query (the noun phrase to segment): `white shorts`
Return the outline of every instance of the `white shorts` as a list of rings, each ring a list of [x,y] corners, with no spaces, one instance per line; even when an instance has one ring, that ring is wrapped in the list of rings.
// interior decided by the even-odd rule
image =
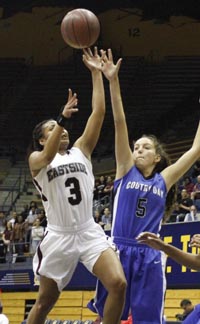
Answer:
[[[77,231],[72,230],[61,232],[47,231],[43,239],[39,245],[33,260],[33,269],[36,277],[39,281],[39,276],[41,275],[54,280],[57,284],[59,291],[63,290],[71,279],[78,263],[79,262],[83,263],[86,268],[92,273],[93,268],[97,260],[103,251],[111,247],[106,235],[100,225],[91,220],[86,223]]]

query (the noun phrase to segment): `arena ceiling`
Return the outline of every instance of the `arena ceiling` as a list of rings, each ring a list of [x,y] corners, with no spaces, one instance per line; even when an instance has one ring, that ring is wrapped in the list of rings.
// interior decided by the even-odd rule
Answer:
[[[115,8],[124,10],[128,10],[128,8],[134,8],[141,9],[142,13],[141,19],[146,20],[151,20],[155,19],[161,23],[167,22],[171,16],[185,16],[190,17],[196,19],[200,21],[200,1],[198,0],[131,0],[108,0],[106,1],[98,0],[34,0],[0,0],[0,6],[3,7],[3,20],[14,15],[19,12],[31,12],[33,7],[55,7],[64,7],[83,8],[89,9],[93,11],[97,14]]]

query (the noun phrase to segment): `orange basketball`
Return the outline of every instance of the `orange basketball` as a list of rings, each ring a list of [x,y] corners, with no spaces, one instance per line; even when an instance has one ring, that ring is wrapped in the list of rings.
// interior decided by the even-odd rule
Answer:
[[[94,44],[97,40],[99,36],[100,32],[100,24],[98,19],[96,15],[92,12],[88,10],[79,8],[81,9],[75,9],[67,13],[64,17],[61,24],[61,33],[64,40],[68,45],[74,48],[80,49],[89,47]]]

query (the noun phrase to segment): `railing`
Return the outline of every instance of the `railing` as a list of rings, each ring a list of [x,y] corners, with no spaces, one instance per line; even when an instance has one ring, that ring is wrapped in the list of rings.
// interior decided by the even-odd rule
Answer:
[[[0,269],[4,269],[2,268],[9,269],[16,268],[16,264],[25,264],[29,263],[32,264],[32,261],[33,253],[29,252],[30,248],[30,243],[28,242],[10,242],[7,246],[1,239],[0,242]]]

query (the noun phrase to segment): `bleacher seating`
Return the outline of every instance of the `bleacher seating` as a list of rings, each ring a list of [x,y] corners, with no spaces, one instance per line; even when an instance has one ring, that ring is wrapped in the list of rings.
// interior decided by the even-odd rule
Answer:
[[[87,302],[93,297],[94,293],[93,291],[63,291],[61,294],[59,299],[54,307],[48,316],[48,320],[53,320],[58,319],[63,321],[65,320],[76,321],[89,321],[95,319],[96,315],[90,311],[87,307]],[[7,315],[10,321],[10,324],[19,324],[25,319],[37,296],[37,292],[5,292],[1,294],[1,299],[4,309],[5,314]]]
[[[188,150],[189,150],[192,144],[193,140],[190,138],[191,139],[187,139],[180,141],[169,143],[166,146],[166,150],[170,157],[172,163],[173,162],[174,162],[182,155]]]
[[[19,213],[23,211],[25,205],[29,205],[29,203],[33,200],[37,202],[41,205],[41,199],[39,199],[38,193],[33,185],[32,180],[30,176],[30,172],[26,161],[18,161],[13,165],[11,165],[10,161],[5,159],[0,160],[0,165],[2,168],[1,175],[2,173],[2,180],[0,184],[0,209],[8,213],[10,209],[15,209]]]
[[[4,159],[0,159],[0,184],[4,181],[8,173],[11,166],[11,163],[9,159],[2,158]]]
[[[94,297],[94,291],[63,291],[61,294],[59,299],[54,307],[48,316],[48,320],[60,320],[63,324],[65,320],[66,321],[71,321],[71,324],[75,323],[75,321],[79,321],[83,323],[80,324],[91,324],[90,322],[96,320],[96,315],[87,308],[87,304],[90,299]],[[26,317],[32,306],[37,296],[37,292],[3,292],[1,295],[2,304],[4,305],[4,311],[10,320],[10,324],[18,324],[22,322]],[[164,313],[167,318],[167,323],[172,323],[177,322],[175,316],[178,313],[182,312],[180,305],[180,301],[184,298],[189,298],[192,302],[193,306],[194,305],[199,303],[200,293],[199,289],[168,289],[166,293],[166,297]]]
[[[170,128],[172,124],[178,125],[181,116],[181,120],[191,115],[191,109],[194,114],[198,109],[198,102],[192,103],[192,97],[198,89],[198,85],[200,64],[200,58],[191,56],[185,57],[165,57],[162,61],[156,62],[151,62],[145,57],[124,57],[123,63],[120,70],[120,79],[125,110],[130,136],[135,139],[143,133],[155,133],[162,136]],[[62,65],[46,66],[28,66],[24,65],[20,62],[17,63],[20,77],[12,85],[17,87],[13,94],[7,91],[7,99],[10,101],[5,112],[4,109],[4,104],[1,100],[0,106],[2,127],[0,129],[0,142],[1,146],[5,145],[10,148],[15,147],[15,155],[24,153],[31,139],[31,132],[36,123],[44,119],[51,117],[55,118],[60,108],[64,103],[67,98],[67,91],[69,87],[78,93],[79,101],[79,112],[78,116],[74,121],[74,127],[71,137],[72,141],[80,135],[82,131],[90,111],[91,101],[91,79],[88,71],[82,63],[81,56],[78,56],[75,63],[71,60]],[[98,148],[94,153],[101,157],[106,154],[113,154],[114,140],[112,113],[110,105],[110,98],[107,84],[105,81],[107,111],[99,143]],[[186,126],[185,131],[187,132],[192,128]],[[189,100],[189,107],[183,103]],[[12,113],[16,118],[8,118]],[[4,131],[9,128],[9,132]],[[178,139],[180,134],[176,134]],[[21,113],[16,114],[16,111]]]

